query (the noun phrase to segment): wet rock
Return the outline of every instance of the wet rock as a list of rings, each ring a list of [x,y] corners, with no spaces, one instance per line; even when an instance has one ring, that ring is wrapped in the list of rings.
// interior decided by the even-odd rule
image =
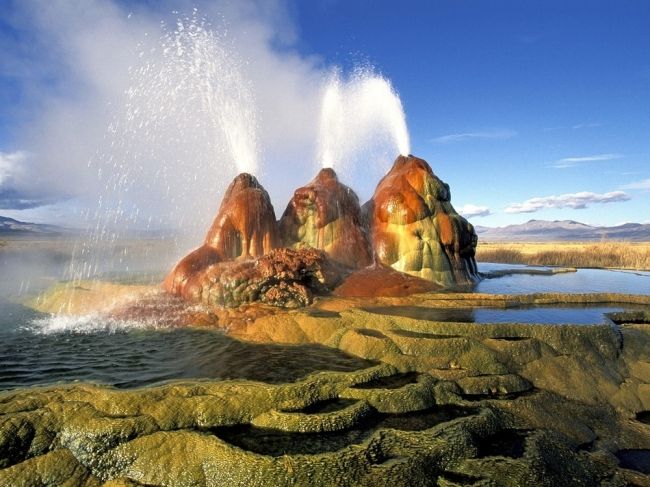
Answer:
[[[526,392],[532,390],[532,385],[526,380],[515,374],[506,374],[502,375],[486,375],[462,378],[456,381],[466,396],[490,396],[509,395]]]
[[[78,462],[72,453],[64,448],[53,451],[30,459],[6,469],[0,471],[0,486],[14,486],[18,485],[41,486],[58,486],[62,485],[75,486],[98,487],[102,484],[99,479],[92,475],[88,469]]]
[[[371,200],[364,205],[364,212],[370,228],[374,252],[378,261],[397,270],[438,283],[444,286],[465,285],[479,280],[474,256],[477,240],[476,234],[471,224],[457,213],[451,204],[449,186],[435,176],[426,161],[412,156],[399,156],[390,171],[379,183]]]
[[[643,472],[620,467],[614,453],[649,449],[642,393],[649,383],[638,364],[648,362],[650,331],[646,325],[631,325],[618,330],[610,326],[556,326],[501,324],[445,323],[353,309],[353,299],[327,298],[310,309],[264,316],[238,330],[240,339],[301,343],[314,342],[340,348],[355,348],[357,354],[380,357],[382,364],[351,372],[320,371],[294,383],[276,384],[239,380],[217,381],[187,381],[131,390],[80,384],[0,393],[0,435],[8,452],[0,470],[0,485],[90,485],[99,481],[114,485],[363,485],[456,485],[463,482],[481,485],[612,485],[641,484]],[[463,371],[463,377],[442,377],[426,372],[439,361],[451,371]],[[603,399],[596,403],[567,390],[564,380],[573,388],[598,392]],[[408,299],[378,299],[375,304],[404,304]],[[555,363],[554,357],[573,356],[576,362]],[[329,401],[343,402],[344,407],[332,409],[322,406]],[[566,368],[588,370],[590,381]],[[507,354],[517,352],[518,360],[508,360]],[[432,304],[418,297],[419,306]],[[619,395],[626,389],[626,403]]]
[[[313,180],[303,187],[296,190],[279,222],[280,233],[285,246],[295,248],[304,245],[324,250],[335,261],[353,268],[361,268],[371,264],[371,253],[368,238],[361,224],[361,212],[358,198],[352,189],[340,183],[334,170],[327,168],[321,170]]]
[[[310,304],[314,295],[329,293],[342,279],[343,271],[338,265],[330,261],[323,251],[312,248],[304,248],[296,250],[287,248],[278,248],[256,259],[236,262],[221,262],[208,267],[195,281],[195,286],[191,295],[185,297],[211,306],[215,305],[233,307],[247,303],[258,302],[286,308],[302,307]]]
[[[250,424],[259,427],[271,428],[289,432],[326,432],[342,430],[353,427],[363,418],[371,413],[371,409],[369,405],[363,401],[359,401],[354,403],[346,408],[336,411],[317,414],[308,414],[300,412],[289,412],[272,410],[254,418]]]
[[[205,269],[219,262],[260,257],[279,245],[278,229],[273,207],[268,194],[253,175],[242,173],[235,178],[226,191],[219,210],[207,234],[203,245],[189,254],[178,263],[166,278],[163,284],[164,289],[173,294],[191,298],[198,292],[197,283],[204,275]]]
[[[344,297],[368,297],[387,296],[396,297],[439,290],[441,286],[434,283],[393,269],[387,266],[379,264],[357,270],[346,277],[343,283],[335,289],[334,295]]]

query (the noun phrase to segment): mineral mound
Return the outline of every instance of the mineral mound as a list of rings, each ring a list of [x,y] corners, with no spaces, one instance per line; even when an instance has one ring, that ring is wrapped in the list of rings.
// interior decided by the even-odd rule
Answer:
[[[262,256],[278,246],[279,241],[274,210],[268,194],[253,175],[242,173],[233,180],[226,192],[217,215],[208,232],[203,245],[189,254],[178,263],[164,281],[163,286],[166,291],[194,301],[202,292],[201,284],[205,278],[207,269],[217,263],[239,259],[243,260]]]
[[[371,254],[369,241],[361,222],[361,212],[358,198],[352,189],[340,183],[334,170],[327,168],[321,170],[313,180],[303,187],[296,190],[279,223],[281,237],[285,246],[297,248],[304,245],[323,250],[335,261],[353,268],[363,268],[371,263]]]
[[[398,157],[390,171],[379,183],[371,200],[365,204],[363,210],[370,229],[375,258],[381,263],[390,266],[396,270],[446,286],[469,284],[478,280],[477,266],[474,258],[477,239],[473,226],[456,212],[451,203],[449,186],[436,177],[429,165],[422,159],[410,155]]]
[[[193,277],[194,286],[192,290],[195,294],[187,296],[191,300],[212,306],[216,305],[232,307],[246,303],[259,302],[287,308],[293,308],[310,305],[314,294],[327,294],[341,281],[342,273],[339,266],[329,260],[323,251],[312,248],[293,249],[285,248],[276,248],[257,259],[215,263]]]
[[[340,281],[345,268],[362,270],[374,263],[372,270],[358,274],[343,294],[366,295],[401,294],[474,283],[479,278],[474,257],[477,238],[473,228],[451,205],[449,187],[435,176],[425,160],[410,156],[399,156],[390,171],[380,182],[372,199],[361,209],[356,193],[340,182],[332,169],[324,169],[308,184],[296,190],[279,222],[275,221],[275,213],[268,194],[254,176],[244,173],[236,177],[227,190],[218,213],[202,245],[182,259],[165,279],[163,286],[166,291],[190,301],[230,306],[257,301],[292,307],[311,303],[311,295],[325,292]],[[383,270],[382,266],[411,275],[409,282]],[[279,246],[288,251],[270,253]],[[415,277],[429,281],[419,283]]]

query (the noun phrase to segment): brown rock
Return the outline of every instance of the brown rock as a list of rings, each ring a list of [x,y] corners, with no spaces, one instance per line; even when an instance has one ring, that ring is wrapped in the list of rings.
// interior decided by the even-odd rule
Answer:
[[[304,248],[296,250],[287,248],[278,248],[259,258],[252,260],[229,262],[220,262],[209,267],[199,274],[195,282],[194,294],[187,297],[205,304],[232,307],[247,303],[258,302],[289,308],[305,306],[311,303],[314,294],[327,294],[342,280],[342,272],[338,265],[330,261],[323,251],[311,248]]]
[[[379,264],[355,271],[346,278],[343,283],[334,290],[334,295],[341,297],[370,297],[389,296],[396,297],[439,290],[441,286],[429,281],[400,272],[388,267]]]
[[[163,286],[166,291],[190,299],[197,299],[202,287],[203,271],[216,263],[238,259],[248,259],[264,255],[277,246],[279,242],[274,210],[267,192],[252,175],[242,173],[235,178],[228,188],[222,201],[219,211],[208,232],[203,245],[189,254],[178,263],[164,281]]]
[[[259,183],[255,177],[246,173],[242,173],[235,178],[227,190],[224,197],[218,213],[205,239],[205,245],[216,249],[222,260],[229,260],[262,256],[278,245],[279,241],[274,210],[267,192]]]
[[[372,199],[364,205],[364,213],[371,231],[375,258],[380,262],[402,272],[447,286],[472,283],[478,279],[476,263],[474,257],[477,239],[472,225],[455,211],[450,202],[450,187],[435,176],[427,162],[413,156],[399,156],[390,171],[379,183]]]
[[[332,259],[347,266],[355,268],[365,267],[371,263],[371,253],[368,238],[361,224],[361,215],[358,197],[350,188],[340,183],[335,172],[329,168],[321,170],[315,178],[305,186],[296,190],[279,223],[284,246],[296,248],[304,245],[326,251]]]

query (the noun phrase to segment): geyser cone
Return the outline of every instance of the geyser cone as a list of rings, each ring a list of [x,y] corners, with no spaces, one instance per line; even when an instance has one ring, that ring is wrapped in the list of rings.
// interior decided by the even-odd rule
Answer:
[[[370,226],[374,252],[378,261],[397,270],[447,286],[470,283],[478,279],[477,269],[474,257],[477,239],[472,225],[455,211],[450,202],[450,190],[448,185],[436,177],[428,163],[417,157],[400,155],[389,172],[380,181],[372,199],[364,205],[364,212]]]
[[[205,239],[205,244],[217,250],[223,260],[257,257],[264,255],[277,246],[278,242],[277,224],[273,207],[268,194],[254,176],[243,172],[235,178],[226,191],[218,213]]]
[[[361,223],[361,215],[358,197],[350,188],[340,183],[334,170],[327,168],[321,170],[315,178],[306,185],[296,190],[280,221],[280,233],[283,239],[283,244],[288,247],[299,247],[304,245],[323,250],[335,261],[354,268],[365,267],[371,263],[371,255],[369,241]]]
[[[277,224],[273,207],[268,194],[253,175],[242,173],[235,178],[226,191],[217,215],[208,232],[203,245],[183,258],[166,278],[163,285],[168,292],[188,297],[192,294],[205,269],[218,262],[259,257],[267,253],[279,244]]]

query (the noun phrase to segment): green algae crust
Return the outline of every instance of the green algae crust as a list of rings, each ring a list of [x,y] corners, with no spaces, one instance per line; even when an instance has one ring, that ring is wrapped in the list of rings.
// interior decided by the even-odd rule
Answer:
[[[650,450],[650,425],[640,419],[650,410],[650,327],[646,308],[614,315],[615,324],[577,325],[484,324],[440,322],[364,311],[366,305],[451,307],[464,306],[510,307],[524,304],[597,303],[626,303],[641,307],[650,305],[648,296],[616,295],[488,295],[439,293],[415,297],[366,300],[327,298],[304,310],[263,315],[228,332],[240,340],[294,344],[321,343],[381,364],[354,372],[319,372],[293,383],[274,385],[251,381],[177,381],[153,387],[123,390],[100,385],[80,384],[24,389],[0,393],[0,485],[342,485],[562,485],[644,485],[644,474],[620,467],[616,454],[621,449]],[[282,455],[265,450],[266,433],[293,443],[299,449]],[[322,401],[345,400],[347,406],[332,412],[310,412],[310,408]],[[409,372],[416,380],[391,388],[382,384]],[[245,445],[260,443],[254,452]],[[300,452],[302,442],[312,450]]]

